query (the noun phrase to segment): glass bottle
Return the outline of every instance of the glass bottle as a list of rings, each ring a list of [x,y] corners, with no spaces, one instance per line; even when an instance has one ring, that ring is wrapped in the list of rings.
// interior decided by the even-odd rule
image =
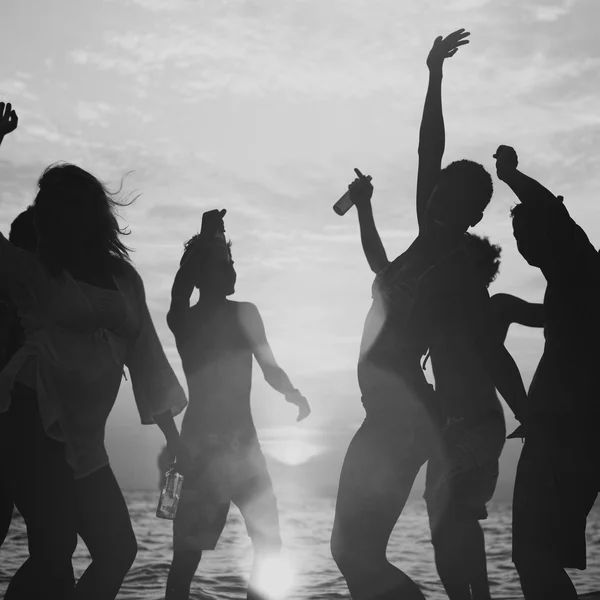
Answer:
[[[353,202],[351,198],[350,189],[333,205],[333,209],[339,216],[343,216],[353,205]],[[367,175],[366,180],[371,181],[372,177]]]
[[[159,518],[173,520],[175,518],[180,498],[184,476],[178,472],[173,465],[165,474],[165,483],[160,496],[157,508],[156,515]]]

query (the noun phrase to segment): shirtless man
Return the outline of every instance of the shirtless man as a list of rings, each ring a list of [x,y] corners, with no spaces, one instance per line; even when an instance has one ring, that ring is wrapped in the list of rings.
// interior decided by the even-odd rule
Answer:
[[[600,419],[597,385],[597,372],[600,361],[600,257],[584,231],[571,217],[560,196],[556,196],[542,185],[519,170],[516,152],[510,147],[500,146],[495,154],[498,177],[511,188],[520,201],[512,210],[513,230],[519,252],[530,265],[540,269],[547,281],[544,303],[544,350],[529,390],[527,419],[524,428],[525,442],[518,464],[513,497],[513,561],[517,569],[526,600],[576,600],[577,592],[565,568],[586,569],[586,520],[600,490],[600,447],[598,443],[598,423]]]
[[[468,315],[462,314],[458,305],[447,309],[444,320],[435,331],[430,348],[430,355],[435,381],[435,390],[443,399],[442,407],[446,420],[442,445],[428,461],[425,497],[427,504],[437,569],[450,600],[491,600],[487,571],[484,537],[478,520],[487,518],[486,504],[492,499],[499,473],[499,460],[506,437],[504,413],[491,378],[469,331]],[[490,312],[498,342],[503,344],[511,322],[534,327],[543,327],[543,310],[541,304],[532,304],[508,294],[496,294],[490,300]],[[487,288],[495,278],[499,267],[501,247],[493,245],[486,239],[470,234],[465,241],[465,248],[476,273]]]
[[[281,548],[277,505],[268,471],[258,440],[250,409],[252,358],[256,358],[268,383],[299,409],[298,421],[310,415],[309,404],[277,364],[266,338],[263,322],[256,306],[247,302],[235,302],[227,298],[234,293],[236,276],[229,244],[225,241],[223,219],[225,210],[204,213],[201,232],[186,243],[180,267],[173,284],[171,305],[167,318],[169,327],[174,334],[189,388],[189,405],[182,424],[182,440],[191,457],[182,467],[184,478],[181,501],[174,523],[174,556],[167,582],[166,600],[188,600],[191,583],[204,551],[214,549],[225,525],[231,501],[235,503],[242,513],[255,552],[254,573],[260,566],[261,560],[279,552]],[[247,599],[262,599],[261,590],[254,589],[251,576]],[[198,303],[190,307],[190,299],[195,287],[201,292]]]
[[[430,313],[434,299],[439,302],[440,293],[448,303],[459,301],[469,315],[477,346],[497,387],[516,413],[526,401],[526,393],[516,365],[504,347],[487,334],[489,297],[485,285],[475,282],[461,258],[466,230],[480,221],[493,192],[491,177],[481,165],[464,159],[441,169],[445,138],[441,101],[442,66],[445,59],[453,56],[469,34],[460,30],[435,41],[427,59],[430,76],[420,133],[417,196],[418,237],[402,255],[390,263],[375,226],[371,205],[373,186],[359,171],[349,189],[358,212],[363,248],[369,265],[376,276],[373,288],[373,304],[365,322],[357,374],[367,417],[350,443],[341,472],[331,544],[332,555],[345,578],[353,600],[422,600],[424,596],[416,584],[386,559],[386,549],[390,535],[404,507],[417,473],[430,456],[438,438],[442,418],[436,397],[421,371],[420,358],[430,345],[432,324],[438,317]],[[451,278],[451,285],[443,278],[444,273]]]

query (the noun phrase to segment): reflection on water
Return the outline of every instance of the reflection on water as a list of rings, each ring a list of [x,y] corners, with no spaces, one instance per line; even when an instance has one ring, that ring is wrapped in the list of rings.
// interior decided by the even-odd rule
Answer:
[[[284,557],[289,563],[289,573],[277,570],[277,580],[270,583],[273,587],[291,585],[287,598],[291,600],[330,600],[349,597],[345,584],[330,555],[329,540],[333,518],[334,498],[312,498],[280,493],[279,502],[285,551]],[[127,497],[139,544],[138,556],[118,598],[122,600],[162,599],[171,556],[171,523],[154,517],[158,493],[150,492],[129,493]],[[240,515],[234,507],[230,514],[228,524],[217,549],[204,556],[192,589],[194,600],[214,598],[229,600],[245,598],[244,590],[251,563],[251,547]],[[446,598],[435,571],[426,515],[422,501],[416,501],[408,506],[392,537],[388,553],[389,559],[404,570],[422,586],[428,599],[437,600]],[[491,505],[489,519],[483,523],[486,534],[492,595],[495,599],[521,597],[516,573],[510,561],[510,533],[511,517],[509,505]],[[588,571],[572,573],[581,593],[600,588],[600,507],[595,507],[588,523]],[[17,518],[0,553],[0,593],[4,592],[10,576],[26,556],[27,542],[22,520]],[[75,574],[80,575],[90,558],[81,541],[75,556]]]

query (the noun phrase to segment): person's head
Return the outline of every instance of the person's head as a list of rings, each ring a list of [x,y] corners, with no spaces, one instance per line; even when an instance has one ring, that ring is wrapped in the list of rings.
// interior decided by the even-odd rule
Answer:
[[[552,254],[552,242],[550,237],[549,220],[549,216],[548,211],[538,207],[524,204],[518,204],[511,209],[513,232],[519,252],[531,266],[542,267],[546,258]]]
[[[496,278],[498,274],[500,265],[500,257],[502,250],[499,245],[493,244],[489,241],[488,237],[481,237],[475,234],[467,234],[465,241],[465,247],[475,266],[476,271],[487,288]]]
[[[49,266],[59,272],[76,261],[79,265],[83,261],[91,271],[109,271],[120,261],[129,260],[129,249],[122,243],[120,236],[127,233],[119,227],[116,216],[117,207],[128,204],[121,202],[93,175],[77,166],[67,163],[59,163],[48,167],[43,173],[38,182],[39,190],[34,202],[35,222],[40,258]]]
[[[482,219],[484,211],[491,199],[493,192],[493,185],[491,177],[483,166],[470,160],[463,159],[451,163],[442,170],[437,183],[428,201],[427,210],[427,220],[434,224],[447,227],[460,232],[464,232],[470,227],[475,225]]]
[[[34,222],[34,210],[33,206],[29,206],[26,210],[19,214],[13,221],[10,228],[9,237],[9,241],[14,245],[29,252],[36,253],[38,245]]]
[[[220,233],[209,240],[204,234],[196,234],[184,244],[184,252],[180,261],[180,265],[189,260],[193,261],[194,283],[195,287],[199,289],[201,294],[205,294],[213,296],[224,297],[231,295],[235,292],[235,285],[237,277],[231,253],[231,242],[226,242],[224,234]]]

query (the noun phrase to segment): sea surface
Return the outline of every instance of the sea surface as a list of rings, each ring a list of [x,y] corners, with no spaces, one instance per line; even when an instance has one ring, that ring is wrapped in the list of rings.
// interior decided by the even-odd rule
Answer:
[[[347,588],[330,555],[329,543],[334,511],[334,499],[284,494],[279,497],[282,535],[286,549],[283,556],[287,565],[286,569],[278,568],[273,573],[273,583],[283,589],[287,585],[286,600],[320,600],[349,599]],[[118,597],[123,600],[162,600],[171,556],[171,522],[154,517],[158,493],[145,491],[126,494],[139,545],[138,555]],[[245,598],[245,585],[251,562],[251,547],[239,512],[232,506],[225,531],[215,551],[205,553],[192,586],[191,599],[196,600],[204,599],[235,600]],[[424,504],[420,499],[409,504],[400,519],[391,539],[388,552],[389,559],[406,572],[421,586],[427,598],[434,600],[446,598],[436,573]],[[486,536],[489,573],[493,599],[522,598],[516,573],[510,559],[511,512],[509,504],[490,504],[489,509],[490,516],[483,524]],[[600,507],[596,506],[588,521],[588,568],[586,572],[571,571],[580,594],[600,589]],[[23,520],[16,515],[6,541],[0,551],[0,597],[4,593],[10,577],[27,556],[27,541]],[[81,575],[89,562],[89,554],[80,540],[74,559],[76,575]]]

